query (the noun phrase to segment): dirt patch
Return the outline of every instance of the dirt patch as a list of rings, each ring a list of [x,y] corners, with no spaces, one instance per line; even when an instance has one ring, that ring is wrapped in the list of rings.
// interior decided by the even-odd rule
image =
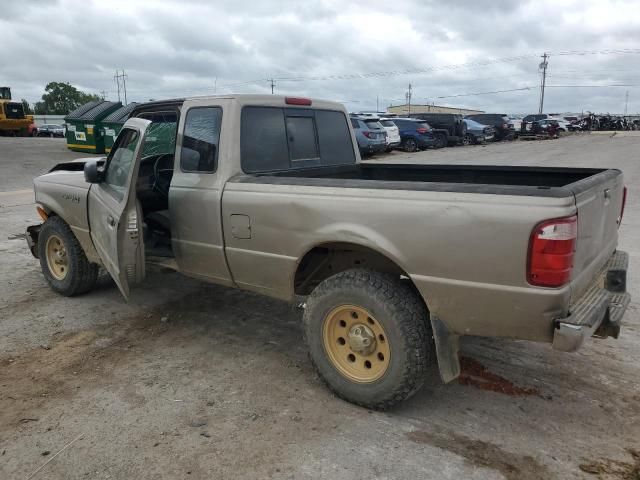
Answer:
[[[599,479],[605,480],[608,479],[635,480],[640,480],[640,451],[632,449],[626,449],[632,458],[632,462],[626,462],[607,458],[584,463],[579,466],[582,471],[593,475],[597,475]]]
[[[504,450],[500,446],[487,442],[472,439],[463,435],[452,432],[441,433],[422,431],[413,431],[406,434],[409,439],[417,443],[427,444],[450,452],[462,457],[471,465],[489,468],[498,471],[508,480],[538,480],[542,478],[552,478],[547,468],[531,456],[527,455],[520,455]]]
[[[112,333],[118,326],[114,325],[101,331],[89,330],[54,337],[51,342],[20,355],[0,357],[0,431],[27,421],[37,421],[37,415],[32,413],[52,398],[60,398],[74,393],[81,383],[91,377],[92,381],[99,379],[105,380],[109,374],[109,370],[104,364],[104,360],[112,353],[118,351],[118,358],[127,352],[127,347],[120,344],[135,342],[136,331],[147,330],[150,320],[157,324],[157,320],[151,320],[154,315],[148,314],[127,319],[128,326],[124,332]]]
[[[522,387],[514,385],[514,383],[500,376],[489,371],[486,367],[476,360],[469,357],[460,357],[461,371],[458,382],[463,385],[473,386],[482,390],[486,390],[500,393],[511,396],[540,395],[540,391],[536,388],[532,387]]]

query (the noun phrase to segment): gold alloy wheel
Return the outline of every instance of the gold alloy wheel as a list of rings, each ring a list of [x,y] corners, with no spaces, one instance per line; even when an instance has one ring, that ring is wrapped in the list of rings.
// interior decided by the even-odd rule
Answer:
[[[66,276],[68,272],[68,259],[66,249],[64,244],[60,237],[54,234],[47,239],[47,241],[45,249],[48,268],[52,276],[57,280],[63,280]]]
[[[389,365],[390,357],[390,349],[386,333],[380,323],[364,308],[352,305],[343,305],[335,308],[326,316],[323,325],[323,343],[325,351],[332,364],[339,372],[352,381],[360,383],[370,383],[376,381],[384,375]]]

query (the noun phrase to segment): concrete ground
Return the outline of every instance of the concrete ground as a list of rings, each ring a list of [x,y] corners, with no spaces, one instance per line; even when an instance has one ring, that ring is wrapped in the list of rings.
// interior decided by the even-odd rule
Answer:
[[[452,148],[413,154],[395,153],[375,161],[617,167],[623,169],[630,191],[619,244],[631,254],[629,289],[633,296],[620,339],[594,340],[576,354],[557,353],[547,345],[497,339],[465,338],[462,347],[464,373],[461,383],[442,385],[435,374],[415,397],[388,413],[371,412],[336,399],[313,374],[301,338],[300,311],[286,304],[256,295],[191,281],[173,273],[153,273],[127,304],[106,276],[94,292],[69,300],[50,291],[22,236],[26,226],[38,221],[30,191],[32,178],[59,161],[87,155],[69,153],[58,139],[0,138],[0,462],[0,479],[28,478],[69,479],[231,478],[430,479],[640,479],[640,196],[639,137],[578,135],[557,140]]]

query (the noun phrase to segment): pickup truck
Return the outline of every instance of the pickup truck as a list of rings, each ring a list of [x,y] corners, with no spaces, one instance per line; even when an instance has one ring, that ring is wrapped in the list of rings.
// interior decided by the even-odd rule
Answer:
[[[611,169],[362,163],[346,109],[339,103],[295,97],[233,95],[146,103],[135,108],[108,156],[59,164],[34,181],[37,210],[44,223],[27,228],[27,241],[52,289],[68,297],[92,290],[100,267],[108,272],[126,298],[132,286],[143,281],[148,265],[160,265],[197,279],[300,303],[303,308],[303,331],[313,365],[327,385],[341,398],[369,408],[386,409],[411,396],[425,383],[427,369],[436,364],[445,383],[459,375],[458,345],[460,336],[506,337],[549,343],[557,350],[573,352],[589,337],[617,337],[629,297],[626,288],[627,254],[616,249],[626,192],[621,171]]]

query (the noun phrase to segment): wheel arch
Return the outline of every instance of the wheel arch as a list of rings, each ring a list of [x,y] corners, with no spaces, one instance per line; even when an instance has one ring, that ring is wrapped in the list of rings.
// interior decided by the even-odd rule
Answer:
[[[361,242],[347,241],[324,241],[309,247],[299,259],[293,277],[293,291],[295,295],[308,295],[320,283],[327,278],[343,271],[355,268],[362,268],[395,275],[408,281],[428,308],[428,303],[420,293],[410,276],[407,270],[397,258],[388,251]]]

